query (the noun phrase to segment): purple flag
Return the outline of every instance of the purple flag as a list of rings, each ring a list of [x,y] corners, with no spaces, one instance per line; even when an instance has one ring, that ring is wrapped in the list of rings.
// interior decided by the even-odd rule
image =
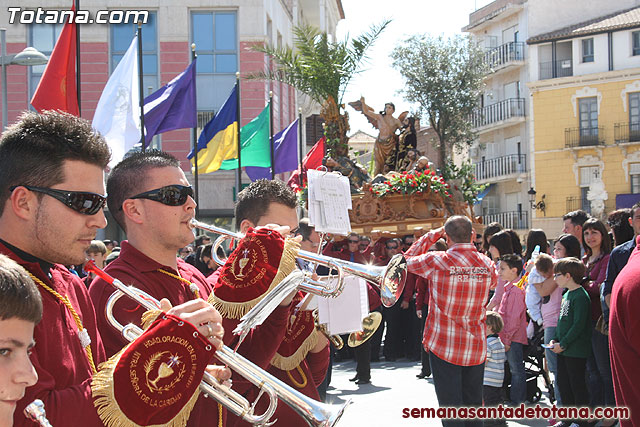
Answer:
[[[275,165],[274,170],[275,174],[291,171],[298,168],[298,118],[288,126],[288,127],[274,135],[274,161]],[[271,179],[271,168],[263,167],[245,167],[245,170],[252,181],[260,179]]]
[[[195,58],[185,70],[166,85],[144,99],[145,140],[147,145],[155,135],[172,130],[197,127],[196,94],[196,76]]]

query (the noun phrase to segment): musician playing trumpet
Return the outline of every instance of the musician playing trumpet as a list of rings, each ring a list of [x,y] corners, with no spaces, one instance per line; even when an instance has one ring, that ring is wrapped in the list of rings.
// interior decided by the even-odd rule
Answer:
[[[63,265],[82,264],[85,259],[85,252],[98,229],[107,226],[103,210],[105,201],[104,170],[110,160],[110,151],[104,139],[92,130],[90,122],[65,113],[46,111],[39,114],[34,112],[24,113],[17,122],[5,131],[0,141],[0,252],[24,267],[38,288],[43,304],[42,320],[34,329],[33,338],[37,344],[33,349],[31,360],[39,377],[37,383],[27,389],[25,395],[15,406],[14,426],[33,426],[22,414],[24,407],[38,397],[43,401],[51,424],[55,426],[75,425],[89,427],[104,425],[95,408],[91,390],[91,381],[99,365],[107,359],[96,321],[103,313],[96,314],[88,292],[81,280],[66,269]],[[206,335],[210,324],[213,332],[209,341],[214,348],[220,347],[221,321],[219,313],[205,302],[190,302],[168,310],[196,327],[200,334]]]
[[[192,190],[177,159],[168,153],[152,150],[144,153],[138,152],[125,159],[113,168],[107,181],[107,203],[116,221],[127,234],[128,240],[122,241],[120,256],[104,269],[110,275],[149,294],[156,299],[166,298],[171,305],[194,304],[204,308],[212,289],[200,271],[177,256],[178,250],[193,241],[194,237],[188,222],[194,217],[196,204]],[[201,395],[192,410],[187,425],[198,426],[209,424],[214,420],[215,425],[225,425],[226,409]],[[111,357],[127,344],[121,332],[108,323],[105,316],[98,316],[97,325],[105,346],[107,357]],[[145,310],[132,300],[121,298],[114,307],[113,314],[120,322],[140,325]],[[89,292],[97,313],[104,313],[107,301],[113,292],[113,287],[98,277],[90,286]],[[216,321],[204,323],[204,335],[220,345],[223,334],[222,320],[219,316]],[[224,375],[231,376],[228,370]]]

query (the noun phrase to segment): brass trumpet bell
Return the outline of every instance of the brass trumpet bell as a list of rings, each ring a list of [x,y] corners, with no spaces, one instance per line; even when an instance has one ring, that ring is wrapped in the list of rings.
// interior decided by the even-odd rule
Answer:
[[[371,338],[376,331],[379,327],[382,321],[382,314],[378,312],[372,312],[362,320],[362,331],[352,332],[349,336],[348,342],[348,346],[354,348],[359,346]]]

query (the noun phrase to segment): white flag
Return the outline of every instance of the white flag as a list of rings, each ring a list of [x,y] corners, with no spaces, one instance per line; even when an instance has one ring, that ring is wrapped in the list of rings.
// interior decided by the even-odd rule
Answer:
[[[130,46],[111,75],[103,91],[95,111],[92,126],[103,135],[112,151],[112,157],[109,166],[113,167],[123,159],[125,154],[141,140],[140,124],[139,88],[138,75],[137,35],[132,41]]]

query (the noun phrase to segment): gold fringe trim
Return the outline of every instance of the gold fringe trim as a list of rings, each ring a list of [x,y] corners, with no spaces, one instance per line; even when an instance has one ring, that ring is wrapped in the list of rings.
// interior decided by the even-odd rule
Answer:
[[[94,405],[100,418],[106,427],[143,427],[127,418],[122,411],[115,398],[114,391],[113,376],[114,370],[123,352],[128,346],[100,365],[98,373],[93,377],[91,385],[92,393],[94,400]],[[165,424],[151,425],[148,427],[158,427],[162,426],[171,427],[185,427],[195,404],[199,396],[199,387],[197,387],[192,397],[180,411],[170,422]]]
[[[317,344],[320,332],[315,329],[313,331],[300,346],[293,355],[286,357],[276,353],[270,363],[275,367],[281,370],[288,371],[295,369],[305,358],[311,349],[313,349]]]
[[[212,292],[208,298],[208,302],[213,305],[224,318],[233,319],[240,319],[251,309],[269,292],[296,268],[296,258],[301,245],[295,240],[291,238],[286,238],[284,244],[283,250],[277,273],[266,291],[261,295],[251,301],[243,302],[229,302],[219,299]]]
[[[159,315],[163,313],[163,311],[159,309],[155,309],[151,310],[147,310],[142,316],[141,319],[142,329],[147,330],[150,326],[157,318]]]

